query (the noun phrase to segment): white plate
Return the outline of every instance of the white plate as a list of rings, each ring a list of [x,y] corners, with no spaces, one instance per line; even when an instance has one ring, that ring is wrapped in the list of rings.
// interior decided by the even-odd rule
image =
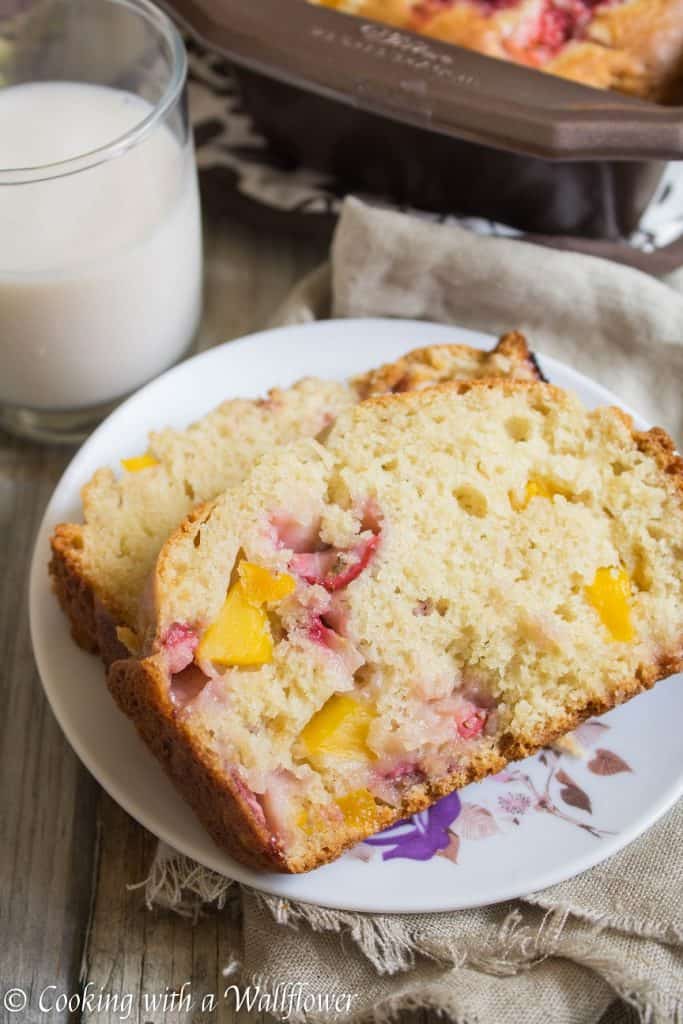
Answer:
[[[214,845],[107,693],[100,663],[74,646],[48,582],[49,535],[57,522],[79,518],[79,489],[100,465],[119,466],[119,458],[144,449],[148,430],[168,424],[182,427],[228,396],[257,396],[273,385],[284,386],[307,374],[341,378],[393,359],[412,347],[454,341],[490,348],[493,339],[461,329],[410,321],[346,319],[268,331],[212,350],[176,367],[125,402],[84,444],[62,477],[49,504],[37,540],[31,572],[30,609],[33,646],[45,692],[64,733],[83,762],[112,797],[149,830],[185,854],[219,872],[267,892],[332,907],[377,912],[440,911],[492,903],[536,891],[586,870],[633,840],[670,807],[683,790],[683,766],[680,750],[680,723],[683,718],[683,688],[678,677],[659,684],[655,690],[604,716],[600,723],[582,727],[580,741],[591,753],[581,761],[568,755],[537,755],[498,777],[476,784],[329,865],[301,877],[256,873],[236,864]],[[610,393],[555,360],[540,359],[547,378],[576,392],[588,407],[617,401]]]

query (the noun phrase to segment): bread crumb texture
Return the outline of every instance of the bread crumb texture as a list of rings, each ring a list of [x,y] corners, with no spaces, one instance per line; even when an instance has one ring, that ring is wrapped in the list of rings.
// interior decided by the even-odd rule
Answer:
[[[215,775],[227,775],[249,795],[251,811],[240,811],[233,829],[246,834],[245,812],[268,838],[270,855],[245,839],[242,858],[298,871],[328,860],[349,844],[453,789],[549,742],[590,714],[612,707],[680,666],[683,637],[681,465],[663,431],[639,435],[619,409],[586,410],[569,394],[545,384],[498,382],[443,387],[374,399],[344,410],[325,439],[273,445],[242,483],[192,515],[161,551],[143,622],[147,659],[117,668],[111,688],[129,714],[139,714],[140,679],[155,679],[158,720]],[[237,586],[270,638],[253,663],[231,661],[232,633],[217,626]],[[230,844],[212,811],[193,803],[217,840]],[[263,569],[258,588],[250,592],[243,564]]]
[[[367,395],[421,388],[447,380],[501,375],[513,378],[538,378],[539,372],[522,334],[508,331],[491,352],[458,345],[434,346],[410,352],[399,360],[355,378],[351,384],[307,378],[286,389],[274,389],[263,399],[230,399],[185,430],[166,429],[150,435],[146,452],[122,452],[119,472],[101,468],[82,491],[84,524],[69,523],[58,526],[52,539],[52,573],[58,597],[71,620],[74,639],[89,650],[98,650],[108,662],[121,648],[116,643],[116,627],[122,627],[127,648],[134,649],[138,603],[163,542],[193,508],[241,481],[261,455],[280,445],[302,438],[323,436],[339,413]]]

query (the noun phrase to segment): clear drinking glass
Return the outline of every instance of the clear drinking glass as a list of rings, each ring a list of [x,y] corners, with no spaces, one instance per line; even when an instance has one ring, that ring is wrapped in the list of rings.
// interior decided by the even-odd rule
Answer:
[[[6,0],[0,7],[0,425],[15,433],[45,440],[78,441],[123,397],[185,356],[194,341],[201,309],[201,225],[195,161],[187,111],[185,50],[181,39],[168,17],[147,0]]]

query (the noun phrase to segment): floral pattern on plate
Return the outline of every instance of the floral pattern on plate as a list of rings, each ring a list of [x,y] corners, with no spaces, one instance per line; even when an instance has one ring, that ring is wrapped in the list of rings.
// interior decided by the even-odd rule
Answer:
[[[568,755],[555,749],[545,749],[521,767],[513,764],[491,778],[507,788],[498,795],[493,808],[463,800],[458,792],[451,793],[429,808],[365,841],[355,853],[359,859],[369,861],[373,854],[366,849],[378,850],[383,861],[400,858],[424,861],[438,855],[457,863],[461,842],[486,839],[523,823],[525,815],[533,813],[549,814],[568,824],[584,830],[596,839],[614,833],[589,821],[593,811],[590,795],[572,777],[566,769],[566,761],[576,757],[588,757],[588,751],[595,749],[586,766],[591,775],[605,777],[632,771],[627,762],[613,751],[598,745],[609,728],[604,722],[590,720],[570,734],[575,752]]]

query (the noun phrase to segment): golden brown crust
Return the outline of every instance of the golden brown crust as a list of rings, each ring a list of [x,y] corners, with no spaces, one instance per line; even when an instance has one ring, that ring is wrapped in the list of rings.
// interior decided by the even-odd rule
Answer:
[[[543,380],[542,374],[523,334],[515,330],[502,335],[494,349],[489,351],[479,350],[463,345],[436,345],[414,350],[397,360],[353,378],[351,382],[361,399],[389,393],[401,393],[439,384],[453,378],[453,372],[460,360],[481,376],[488,375],[496,378],[509,375],[520,379]]]
[[[60,524],[56,528],[51,541],[51,556],[49,570],[55,594],[70,623],[72,637],[78,646],[91,653],[99,654],[107,667],[115,660],[126,656],[127,652],[117,637],[116,628],[119,617],[104,605],[88,575],[82,560],[83,542],[82,527],[78,524]]]
[[[539,367],[534,354],[530,349],[526,337],[522,332],[515,330],[503,333],[493,351],[494,352],[526,365],[529,372],[529,379],[543,380],[543,375]]]
[[[683,637],[682,647],[677,654],[672,653],[644,671],[642,675],[623,682],[602,700],[595,698],[580,707],[568,710],[562,718],[556,717],[551,725],[546,725],[524,737],[505,735],[501,737],[499,746],[501,754],[506,761],[523,759],[548,746],[577,727],[589,718],[601,715],[652,687],[659,680],[679,670],[683,665]]]
[[[113,663],[108,676],[109,688],[121,710],[134,722],[141,737],[159,760],[201,822],[217,843],[238,861],[263,869],[285,870],[285,861],[280,848],[249,804],[238,784],[219,764],[217,758],[200,745],[184,724],[180,713],[171,701],[166,673],[154,657],[142,661],[128,659]]]
[[[671,437],[661,427],[654,427],[645,432],[633,431],[633,437],[640,451],[654,459],[658,467],[667,477],[678,493],[679,498],[683,503],[683,459],[678,453]]]
[[[83,548],[82,527],[77,524],[66,523],[57,526],[51,540],[51,557],[49,569],[54,591],[63,610],[69,619],[73,638],[77,644],[86,650],[94,653],[98,652],[98,645],[94,605],[95,601],[94,592],[84,573],[79,553]]]

